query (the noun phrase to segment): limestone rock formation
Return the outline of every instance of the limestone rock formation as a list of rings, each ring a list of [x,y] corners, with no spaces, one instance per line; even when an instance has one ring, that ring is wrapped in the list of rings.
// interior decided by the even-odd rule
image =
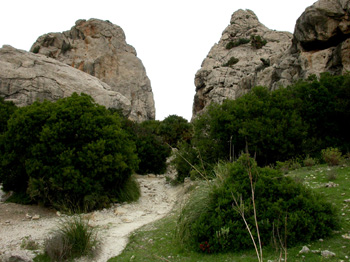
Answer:
[[[292,38],[292,34],[287,32],[279,32],[269,29],[260,23],[256,15],[250,10],[238,10],[231,17],[230,25],[225,29],[219,42],[213,46],[203,63],[201,69],[196,73],[195,80],[196,91],[193,108],[193,117],[212,102],[216,102],[220,103],[227,98],[233,99],[250,89],[252,85],[270,85],[271,80],[265,71],[271,71],[273,65],[290,46]]]
[[[290,33],[272,31],[261,25],[251,11],[239,10],[232,15],[231,24],[225,30],[218,44],[214,45],[195,77],[196,93],[193,108],[193,118],[212,101],[221,103],[226,98],[234,99],[247,92],[253,87],[259,85],[266,86],[273,90],[282,86],[287,86],[300,79],[306,79],[312,74],[318,75],[324,72],[329,72],[333,74],[344,74],[350,70],[350,0],[320,0],[306,9],[296,22],[295,31],[293,37]],[[254,49],[250,43],[238,46],[228,50],[224,46],[233,38],[235,42],[242,34],[245,38],[253,34],[259,35],[268,42],[260,49]],[[232,55],[239,59],[237,63],[229,67],[222,66]]]
[[[23,106],[31,104],[37,100],[41,101],[45,100],[54,101],[60,98],[69,96],[74,92],[79,93],[85,93],[93,97],[97,103],[104,105],[109,108],[114,108],[121,109],[125,115],[130,114],[131,108],[131,101],[118,92],[112,90],[110,86],[95,77],[92,76],[70,66],[48,57],[16,49],[10,46],[4,46],[0,51],[0,96],[5,97],[5,100],[11,100],[18,106]]]
[[[31,52],[42,54],[57,60],[87,73],[98,78],[110,86],[112,90],[120,93],[131,101],[131,110],[129,118],[138,121],[155,118],[155,109],[153,95],[150,82],[148,78],[144,67],[141,61],[137,56],[134,48],[126,43],[124,32],[120,27],[109,22],[96,19],[87,20],[78,20],[71,30],[60,33],[51,33],[40,36],[31,48]]]

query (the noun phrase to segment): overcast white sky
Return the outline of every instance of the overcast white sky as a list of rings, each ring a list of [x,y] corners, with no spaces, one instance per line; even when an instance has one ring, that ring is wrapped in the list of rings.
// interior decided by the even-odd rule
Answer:
[[[42,0],[4,0],[1,4],[0,27],[0,46],[7,44],[19,49],[28,50],[38,37],[49,32],[60,32],[68,30],[74,25],[76,20],[95,18],[107,20],[122,27],[126,35],[127,43],[134,46],[145,67],[153,89],[156,108],[156,119],[162,120],[169,115],[175,114],[190,120],[192,115],[192,103],[195,92],[194,77],[196,72],[212,46],[219,41],[222,32],[229,23],[232,13],[239,9],[249,9],[255,12],[261,22],[270,29],[293,32],[296,20],[308,6],[313,4],[316,0],[295,0],[291,1],[281,0],[217,0],[213,1],[199,0],[178,0],[174,1],[164,0],[83,0],[60,0],[56,1]]]

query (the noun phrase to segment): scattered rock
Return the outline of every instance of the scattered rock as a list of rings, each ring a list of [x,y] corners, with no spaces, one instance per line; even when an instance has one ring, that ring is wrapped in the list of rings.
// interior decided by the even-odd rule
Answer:
[[[33,262],[32,256],[30,256],[29,252],[28,252],[24,250],[15,250],[17,251],[6,252],[2,255],[0,257],[0,261],[5,262]]]
[[[343,201],[346,203],[350,203],[350,199],[347,199]]]
[[[310,250],[307,246],[303,246],[301,250],[300,249],[299,254],[306,254],[310,252]]]
[[[321,252],[322,257],[328,258],[333,257],[337,256],[336,255],[336,254],[330,251],[326,250],[322,251]]]
[[[40,215],[34,215],[32,218],[32,220],[39,220],[40,219]]]
[[[333,182],[329,182],[325,184],[325,187],[328,188],[338,187],[340,185]]]
[[[343,238],[345,239],[349,239],[350,241],[350,233],[342,235]]]

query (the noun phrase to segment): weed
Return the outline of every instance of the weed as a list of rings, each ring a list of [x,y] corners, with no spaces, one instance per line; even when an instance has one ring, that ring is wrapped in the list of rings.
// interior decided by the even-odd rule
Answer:
[[[332,170],[328,170],[327,175],[327,177],[328,181],[335,181],[337,178],[337,173],[335,169],[330,169]]]
[[[252,35],[251,38],[251,45],[256,49],[260,49],[267,44],[267,41],[260,36],[258,35]]]
[[[27,237],[22,238],[22,242],[20,247],[23,249],[30,250],[37,250],[39,249],[39,245],[36,241],[32,240],[30,236],[25,236]]]
[[[239,39],[235,41],[231,41],[226,45],[226,49],[229,50],[233,48],[241,45],[246,44],[250,42],[250,39],[243,38],[239,38]]]
[[[95,228],[89,226],[88,221],[83,219],[81,216],[75,216],[62,220],[59,224],[58,229],[54,232],[53,236],[47,239],[45,243],[45,253],[49,256],[51,260],[58,261],[77,258],[83,256],[93,256],[97,253],[99,242],[97,236],[97,232]]]
[[[239,62],[239,59],[235,57],[231,57],[227,63],[223,64],[224,65],[222,66],[229,67]]]
[[[342,159],[342,154],[338,148],[334,148],[330,147],[331,148],[323,149],[321,152],[323,160],[330,166],[334,166],[339,165],[343,158]]]
[[[304,166],[308,168],[310,168],[314,166],[317,162],[314,158],[312,158],[308,155],[303,161]]]

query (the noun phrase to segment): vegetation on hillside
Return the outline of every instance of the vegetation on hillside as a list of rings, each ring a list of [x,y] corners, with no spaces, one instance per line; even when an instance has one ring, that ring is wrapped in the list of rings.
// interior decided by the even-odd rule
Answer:
[[[184,160],[182,156],[186,156],[197,169],[210,175],[218,160],[231,161],[247,149],[254,155],[259,165],[263,166],[276,163],[276,161],[285,161],[293,158],[319,157],[321,150],[330,147],[339,148],[341,152],[346,153],[350,148],[350,138],[347,133],[349,128],[350,110],[350,75],[338,76],[333,76],[323,73],[318,81],[315,77],[311,77],[306,81],[300,81],[289,87],[271,91],[264,87],[256,87],[247,94],[235,100],[227,100],[222,104],[213,104],[201,115],[194,122],[194,135],[191,141],[191,145],[185,144],[179,146],[179,154],[175,161],[178,172],[178,180],[182,182],[184,177],[189,176],[193,167]]]
[[[166,160],[171,152],[171,147],[176,147],[179,140],[187,140],[191,135],[191,125],[184,119],[175,115],[170,116],[163,121],[147,121],[140,123],[134,123],[122,116],[120,111],[112,109],[108,110],[104,107],[96,104],[90,96],[74,94],[70,97],[61,99],[56,102],[36,102],[32,105],[16,109],[13,103],[0,100],[1,125],[0,140],[0,181],[5,191],[14,191],[13,201],[17,201],[21,203],[39,203],[59,209],[74,211],[79,210],[88,211],[105,207],[114,202],[134,201],[141,195],[136,181],[131,176],[133,172],[144,174],[148,173],[161,174],[166,171]]]

